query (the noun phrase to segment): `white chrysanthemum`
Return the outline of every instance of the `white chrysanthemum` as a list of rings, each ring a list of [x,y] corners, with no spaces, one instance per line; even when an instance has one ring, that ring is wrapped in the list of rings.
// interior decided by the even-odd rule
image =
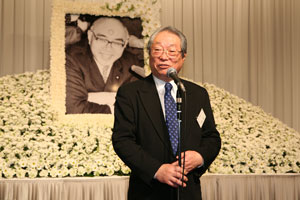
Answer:
[[[19,168],[17,169],[16,170],[16,177],[19,178],[25,178],[26,170]]]
[[[48,177],[49,172],[47,171],[49,170],[41,170],[39,174],[40,177]]]
[[[31,168],[30,170],[27,170],[29,178],[33,178],[37,177],[38,171],[35,169]]]
[[[8,178],[13,178],[16,172],[15,173],[15,169],[14,171],[13,169],[8,167],[4,167],[3,169],[2,167],[2,172],[5,177]]]
[[[55,114],[49,103],[49,72],[46,70],[35,73],[7,76],[0,78],[0,97],[2,101],[0,105],[0,174],[7,178],[28,176],[33,177],[47,177],[82,176],[86,174],[102,175],[129,174],[130,170],[120,159],[113,150],[111,139],[111,133],[112,124],[110,120],[104,122],[92,124],[61,123],[56,121]],[[220,154],[211,166],[208,172],[229,174],[238,173],[273,173],[300,172],[300,135],[294,130],[286,126],[278,120],[267,114],[258,107],[252,105],[225,91],[210,84],[203,84],[209,93],[216,123],[222,139],[222,148]]]
[[[79,176],[83,176],[86,172],[85,168],[81,166],[80,165],[77,169],[77,173]]]
[[[58,177],[58,170],[54,167],[50,169],[50,176],[53,177]]]

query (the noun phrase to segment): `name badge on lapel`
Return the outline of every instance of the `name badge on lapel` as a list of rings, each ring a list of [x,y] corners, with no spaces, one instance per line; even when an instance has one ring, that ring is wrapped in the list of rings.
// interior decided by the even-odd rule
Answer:
[[[197,118],[197,121],[200,127],[201,129],[205,120],[206,116],[202,108],[200,112],[200,113]]]

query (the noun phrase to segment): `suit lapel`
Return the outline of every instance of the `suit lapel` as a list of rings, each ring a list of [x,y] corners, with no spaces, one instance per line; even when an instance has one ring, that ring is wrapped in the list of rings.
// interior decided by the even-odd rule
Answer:
[[[145,79],[144,83],[140,89],[139,92],[140,98],[141,96],[141,101],[152,123],[152,124],[156,131],[159,137],[166,146],[171,146],[169,145],[167,128],[166,126],[164,117],[161,106],[160,100],[158,94],[152,75],[150,75]]]
[[[104,89],[105,83],[98,67],[94,59],[90,50],[88,49],[87,53],[88,59],[89,57],[88,62],[86,66],[90,68],[90,74],[91,80],[93,83],[93,84],[98,90],[103,91]]]
[[[193,105],[193,96],[192,98],[193,91],[191,91],[191,89],[188,84],[185,84],[186,90],[186,96],[183,95],[182,114],[182,120],[181,131],[181,135],[182,145],[183,143],[182,149],[185,149],[184,143],[185,145],[185,139],[189,136],[190,130],[189,132],[189,127],[192,127],[188,124],[193,120],[191,117],[190,113],[192,113]],[[184,84],[184,82],[186,81],[182,80]]]
[[[188,123],[187,118],[186,118],[188,114],[187,114],[189,110],[186,110],[189,108],[186,102],[187,102],[188,99],[190,99],[189,91],[187,87],[186,89],[186,93],[185,97],[183,93],[182,100],[183,104],[182,105],[182,116],[181,133],[181,140],[182,148],[180,149],[184,150],[185,148],[184,143],[185,145],[185,138],[187,138],[188,130],[187,132]]]

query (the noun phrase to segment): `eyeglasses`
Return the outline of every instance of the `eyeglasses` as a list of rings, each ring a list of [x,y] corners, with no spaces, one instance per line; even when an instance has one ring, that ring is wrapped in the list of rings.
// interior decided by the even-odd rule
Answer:
[[[90,30],[93,34],[93,35],[98,43],[99,43],[99,45],[103,47],[108,45],[109,43],[110,45],[110,47],[116,49],[123,48],[125,46],[125,42],[123,41],[110,41],[107,39],[100,36],[97,36],[94,31],[90,29]]]
[[[181,51],[176,49],[174,48],[176,47],[171,47],[167,49],[162,48],[164,47],[158,46],[154,46],[151,50],[151,55],[156,58],[162,56],[165,51],[166,53],[166,55],[171,59],[176,59],[179,54],[180,52],[181,54]]]

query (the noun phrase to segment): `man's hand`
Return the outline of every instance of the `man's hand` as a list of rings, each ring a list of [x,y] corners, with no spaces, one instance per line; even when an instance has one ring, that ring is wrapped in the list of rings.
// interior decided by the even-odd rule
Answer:
[[[88,94],[88,101],[91,102],[96,103],[100,105],[108,105],[110,108],[113,115],[114,110],[114,106],[115,100],[116,92],[91,92],[89,93]]]
[[[129,38],[128,43],[129,47],[142,48],[140,49],[144,48],[144,40],[142,39],[140,39],[133,35],[130,35]]]
[[[187,174],[194,169],[198,167],[203,165],[203,158],[198,152],[189,150],[190,151],[186,151],[184,155],[184,152],[181,153],[181,162],[183,166],[184,156],[185,154],[185,173]],[[178,160],[178,155],[177,158]]]
[[[165,164],[161,165],[161,166],[156,173],[155,176],[156,179],[161,182],[169,185],[173,187],[176,187],[181,186],[186,187],[186,183],[188,180],[186,176],[182,174],[182,168],[178,166],[178,162],[177,161],[171,164]],[[182,179],[183,176],[183,181]]]

